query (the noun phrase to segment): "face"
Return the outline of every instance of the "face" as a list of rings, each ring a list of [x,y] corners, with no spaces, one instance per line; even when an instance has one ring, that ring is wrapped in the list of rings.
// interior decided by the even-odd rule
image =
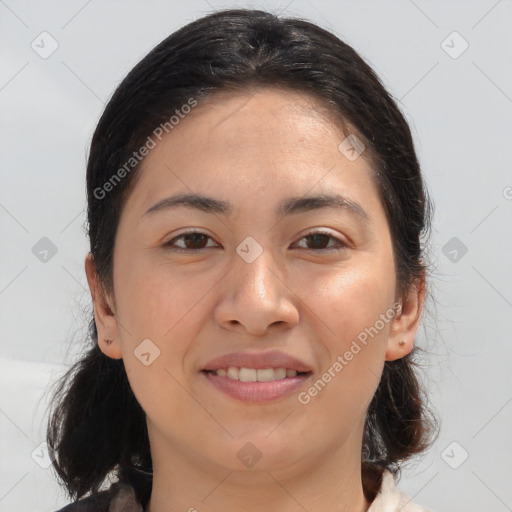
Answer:
[[[95,311],[100,338],[115,339],[110,345],[100,344],[108,357],[122,357],[133,392],[146,413],[154,466],[168,457],[213,470],[251,471],[245,455],[260,457],[253,469],[272,470],[275,476],[298,472],[340,456],[359,459],[366,410],[376,390],[385,360],[399,358],[411,351],[415,325],[405,317],[410,304],[396,314],[396,279],[391,236],[372,170],[364,154],[354,160],[338,148],[345,136],[337,125],[318,114],[321,106],[314,97],[282,90],[267,89],[217,96],[198,106],[151,150],[139,170],[140,178],[124,206],[117,232],[114,255],[114,296],[109,299],[115,315]],[[204,196],[213,199],[199,207],[189,204],[167,204],[161,200],[180,194]],[[339,195],[337,202],[307,201],[310,197]],[[259,370],[282,367],[291,370],[283,380],[282,370]],[[235,352],[234,359],[213,361]],[[401,348],[397,341],[407,338],[407,344]],[[221,368],[217,375],[203,370]],[[89,267],[90,287],[95,284]],[[242,382],[256,378],[266,382]],[[226,370],[230,366],[248,370]]]

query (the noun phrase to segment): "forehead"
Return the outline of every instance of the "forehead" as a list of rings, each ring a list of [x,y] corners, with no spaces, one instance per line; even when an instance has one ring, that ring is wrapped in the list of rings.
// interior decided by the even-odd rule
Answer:
[[[182,123],[181,135],[186,136],[186,126],[195,119],[200,121],[201,127],[196,125],[193,129],[208,130],[209,137],[213,140],[218,136],[234,136],[238,145],[243,144],[245,140],[276,146],[285,139],[288,144],[295,142],[302,145],[314,145],[313,141],[321,133],[335,135],[336,140],[343,137],[343,129],[347,129],[342,118],[327,107],[324,100],[309,93],[278,87],[254,87],[234,92],[220,91],[212,95],[189,116],[188,122]]]
[[[364,157],[351,162],[341,154],[339,146],[346,136],[346,125],[342,126],[337,117],[329,113],[324,102],[311,94],[282,89],[259,89],[217,93],[182,117],[169,134],[163,136],[142,162],[139,169],[140,177],[134,192],[141,207],[160,198],[165,187],[167,191],[179,189],[190,192],[202,192],[213,189],[224,194],[235,195],[243,188],[268,197],[271,192],[289,192],[291,186],[304,192],[316,185],[316,192],[325,193],[341,185],[372,187],[371,167]]]

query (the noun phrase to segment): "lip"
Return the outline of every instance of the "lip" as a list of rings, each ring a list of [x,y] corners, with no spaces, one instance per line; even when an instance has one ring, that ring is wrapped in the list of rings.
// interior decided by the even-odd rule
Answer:
[[[313,373],[308,373],[269,382],[244,382],[227,377],[215,375],[214,373],[202,370],[201,374],[217,389],[231,397],[246,402],[258,403],[265,402],[272,402],[283,398],[295,392],[304,385],[304,382],[310,379]]]
[[[201,370],[215,371],[221,368],[236,367],[241,368],[241,367],[258,369],[273,368],[279,368],[294,369],[298,372],[311,372],[312,370],[306,363],[292,356],[276,350],[272,350],[264,352],[250,352],[246,351],[231,353],[215,358],[206,363]]]

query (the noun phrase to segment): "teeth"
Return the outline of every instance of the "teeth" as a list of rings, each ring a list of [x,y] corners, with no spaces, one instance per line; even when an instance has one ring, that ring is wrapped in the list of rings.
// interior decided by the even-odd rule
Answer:
[[[229,367],[227,371],[227,377],[228,377],[232,379],[237,380],[239,379],[239,369],[234,367]]]
[[[258,370],[254,369],[244,368],[240,368],[239,372],[238,379],[243,382],[255,382],[258,380],[257,375]],[[234,372],[232,372],[232,375],[234,375]],[[235,371],[237,370],[233,368]],[[231,370],[231,368],[228,369]]]
[[[219,369],[213,372],[215,374],[219,376],[226,377],[244,382],[266,382],[280,380],[289,377],[294,377],[297,375],[297,371],[293,369],[279,368],[270,368],[262,369],[230,367],[226,369]]]

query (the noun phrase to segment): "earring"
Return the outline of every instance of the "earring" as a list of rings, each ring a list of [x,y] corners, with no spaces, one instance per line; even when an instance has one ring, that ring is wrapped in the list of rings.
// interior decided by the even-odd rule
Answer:
[[[401,340],[399,343],[400,346],[404,346],[406,343],[406,341],[405,340]]]

